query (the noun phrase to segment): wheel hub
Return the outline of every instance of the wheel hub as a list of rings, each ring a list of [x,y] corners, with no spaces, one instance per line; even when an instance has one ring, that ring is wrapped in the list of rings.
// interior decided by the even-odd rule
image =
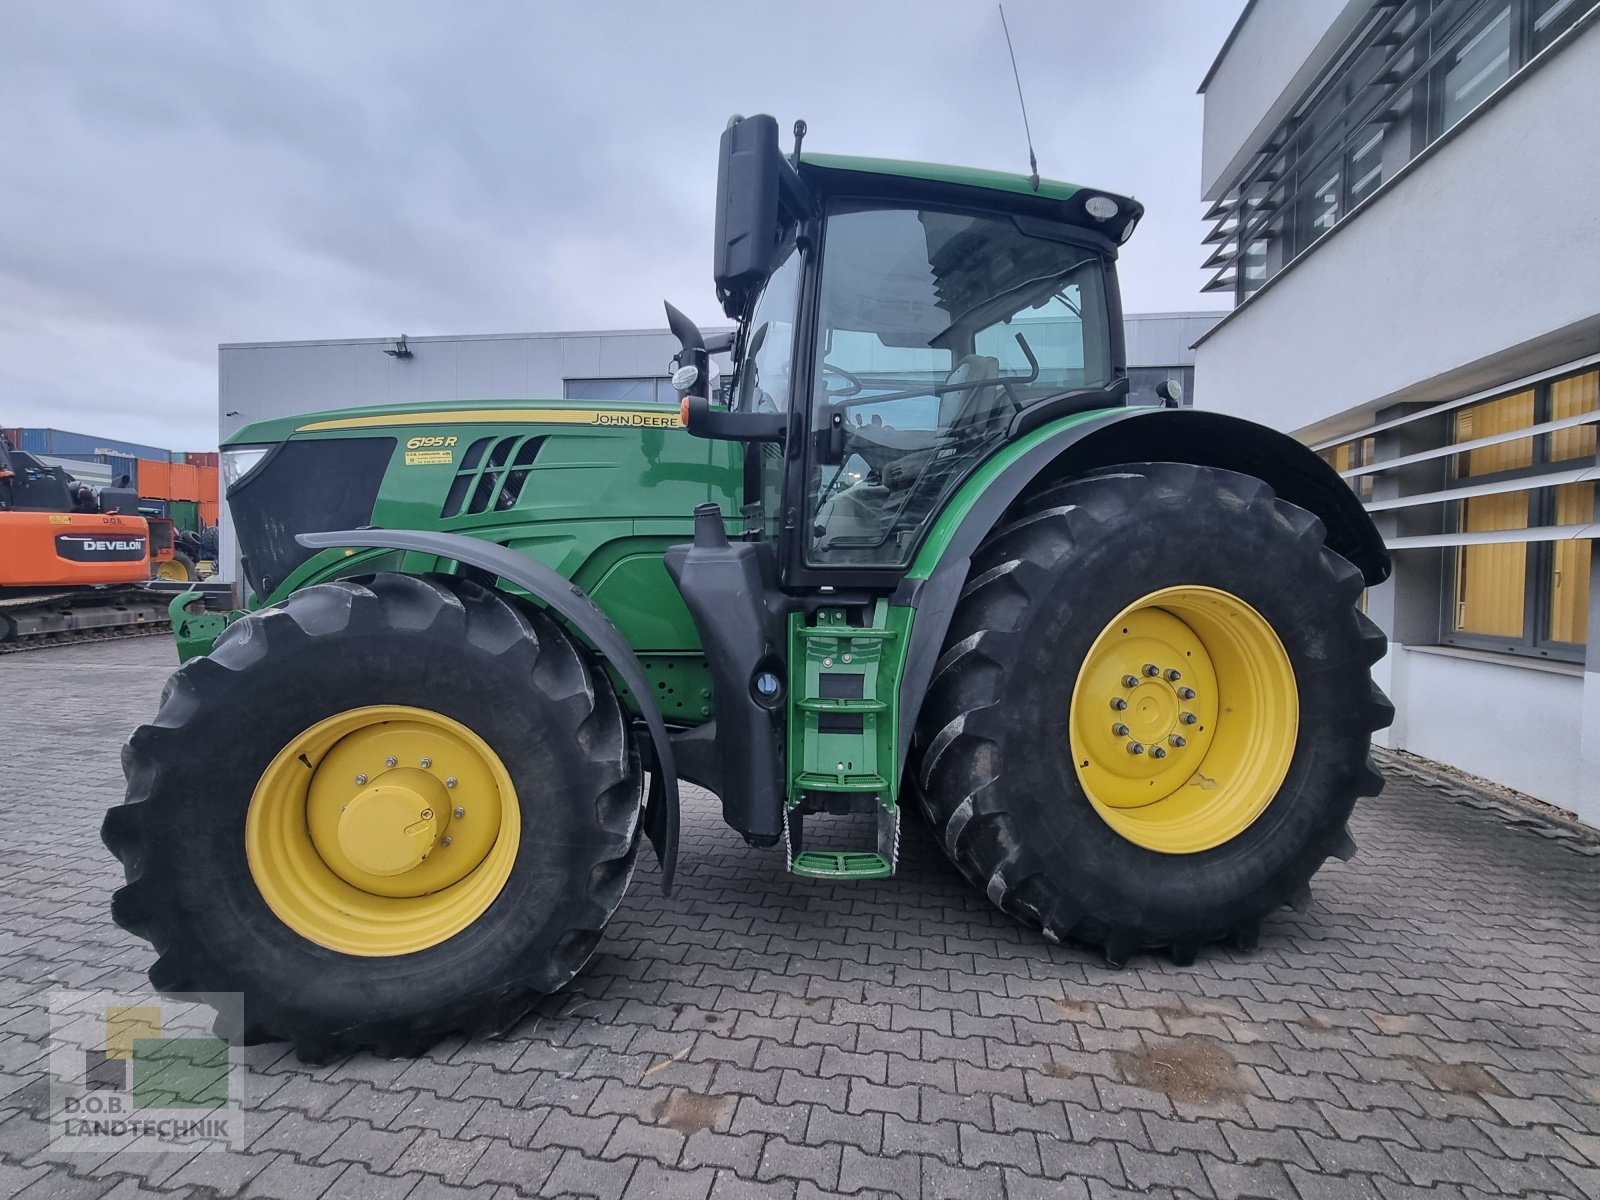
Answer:
[[[299,934],[330,949],[368,956],[400,955],[434,945],[471,924],[500,893],[516,857],[522,827],[514,784],[494,751],[467,727],[441,714],[411,707],[375,706],[348,710],[315,724],[281,750],[258,781],[246,820],[246,851],[252,877],[272,911]]]
[[[1092,780],[1093,794],[1104,805],[1131,810],[1163,800],[1184,784],[1205,757],[1214,723],[1217,692],[1215,671],[1204,643],[1184,621],[1161,609],[1149,607],[1125,613],[1101,635],[1082,669],[1080,680],[1087,709],[1098,696],[1104,718],[1074,721],[1077,771]],[[1080,700],[1074,695],[1074,714]]]
[[[1261,815],[1286,776],[1298,733],[1298,692],[1289,658],[1271,625],[1247,603],[1223,591],[1196,585],[1162,589],[1125,608],[1096,638],[1082,664],[1069,703],[1069,734],[1075,774],[1091,804],[1113,829],[1140,846],[1165,853],[1195,853],[1235,838]]]
[[[445,801],[446,790],[436,778],[418,769],[388,772],[381,782],[361,790],[343,808],[337,826],[338,847],[344,856],[364,872],[380,876],[395,876],[420,865],[434,848],[442,826],[439,814]]]

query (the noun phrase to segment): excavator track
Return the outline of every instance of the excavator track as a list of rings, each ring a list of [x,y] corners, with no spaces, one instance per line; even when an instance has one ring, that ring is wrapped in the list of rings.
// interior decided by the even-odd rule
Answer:
[[[0,655],[49,646],[111,640],[170,632],[167,605],[169,597],[134,586],[88,590],[76,589],[0,597]]]

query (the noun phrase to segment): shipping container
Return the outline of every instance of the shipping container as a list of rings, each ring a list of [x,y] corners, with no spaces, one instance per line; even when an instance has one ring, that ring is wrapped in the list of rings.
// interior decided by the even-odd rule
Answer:
[[[220,516],[220,503],[216,500],[202,500],[199,504],[199,515],[201,524],[205,528],[213,528],[218,525]]]
[[[31,452],[66,457],[77,457],[107,453],[135,457],[171,460],[171,452],[165,449],[102,436],[45,428],[23,428],[21,449]]]
[[[97,460],[108,466],[113,479],[127,477],[124,485],[137,491],[137,458],[119,454],[96,455]]]
[[[214,468],[219,467],[219,452],[212,451],[208,452],[186,452],[183,456],[184,461],[191,465]]]
[[[139,492],[141,496],[159,499],[171,499],[171,462],[154,459],[140,459],[138,463]]]
[[[199,469],[183,463],[172,463],[170,467],[171,475],[171,490],[168,497],[175,500],[199,500]]]
[[[177,529],[198,532],[199,526],[198,502],[191,500],[173,500],[168,503],[168,515]]]

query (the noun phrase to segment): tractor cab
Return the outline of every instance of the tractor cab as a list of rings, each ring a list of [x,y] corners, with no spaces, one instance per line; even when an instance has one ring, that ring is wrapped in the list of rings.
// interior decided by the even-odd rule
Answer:
[[[12,449],[0,437],[0,511],[35,512],[69,512],[73,506],[70,478],[63,469],[44,465],[28,452]]]
[[[699,358],[705,342],[681,314],[670,314],[683,346],[686,424],[692,433],[748,442],[746,530],[776,542],[784,586],[894,586],[953,491],[999,447],[1032,428],[1068,413],[1119,406],[1128,391],[1114,259],[1143,212],[1137,202],[1107,193],[999,173],[835,156],[781,154],[775,120],[759,115],[730,124],[721,143],[715,281],[725,312],[739,322],[732,346],[735,369],[726,407],[712,407]]]

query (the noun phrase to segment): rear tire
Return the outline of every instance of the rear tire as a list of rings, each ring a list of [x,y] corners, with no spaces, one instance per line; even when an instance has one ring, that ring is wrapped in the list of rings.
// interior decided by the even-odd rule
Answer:
[[[105,816],[102,838],[124,865],[127,883],[112,899],[116,923],[152,943],[159,955],[149,979],[160,992],[243,992],[246,1041],[288,1039],[309,1062],[359,1048],[392,1057],[414,1055],[450,1033],[493,1034],[514,1025],[537,997],[564,986],[588,960],[629,882],[637,854],[642,776],[623,711],[607,679],[549,618],[464,579],[383,575],[310,587],[229,627],[209,656],[190,661],[170,678],[154,721],[135,730],[123,752],[128,798]],[[434,714],[480,738],[515,789],[500,863],[510,863],[466,928],[402,953],[383,953],[381,928],[356,954],[330,948],[312,921],[298,930],[279,915],[294,878],[270,879],[255,841],[256,879],[247,847],[247,819],[275,759],[318,723],[373,706],[401,706]],[[434,887],[414,903],[437,905],[454,887]],[[313,853],[300,866],[306,871],[330,871]],[[312,772],[335,755],[331,748],[305,765]],[[443,796],[444,782],[422,780]],[[414,940],[419,925],[398,926]]]
[[[1309,881],[1328,857],[1348,858],[1355,848],[1345,826],[1357,797],[1377,795],[1383,782],[1368,756],[1371,731],[1388,726],[1394,709],[1371,681],[1369,667],[1385,652],[1385,638],[1357,607],[1364,582],[1358,569],[1325,546],[1323,524],[1252,477],[1187,464],[1131,464],[1045,488],[1023,502],[977,551],[918,723],[913,785],[943,848],[966,877],[1002,908],[1058,939],[1098,946],[1113,966],[1141,948],[1168,948],[1177,962],[1191,961],[1198,946],[1223,939],[1253,945],[1261,919],[1281,907],[1309,902]],[[1256,804],[1196,852],[1174,852],[1182,837],[1146,837],[1099,794],[1091,798],[1094,756],[1111,754],[1083,733],[1109,734],[1121,716],[1101,696],[1073,701],[1085,665],[1142,599],[1172,594],[1169,589],[1225,593],[1264,619],[1292,670],[1287,733],[1281,770],[1266,773]],[[1073,740],[1069,712],[1095,722]],[[1163,731],[1163,757],[1185,754]],[[1212,782],[1198,770],[1181,791]]]

